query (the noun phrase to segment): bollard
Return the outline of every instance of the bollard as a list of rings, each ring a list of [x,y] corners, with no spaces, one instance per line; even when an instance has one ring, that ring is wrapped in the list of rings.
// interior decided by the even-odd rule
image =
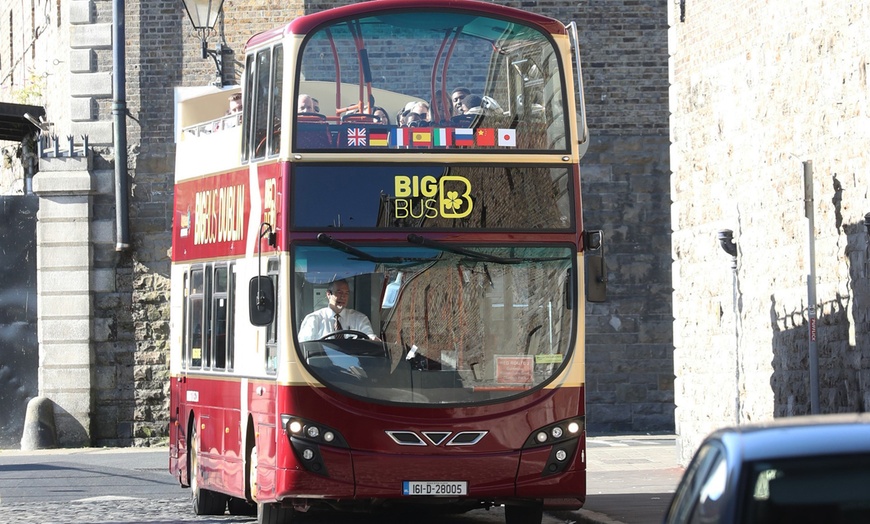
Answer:
[[[57,441],[54,415],[53,402],[46,397],[38,396],[31,399],[28,403],[25,418],[24,428],[21,443],[21,450],[31,450],[57,448]]]

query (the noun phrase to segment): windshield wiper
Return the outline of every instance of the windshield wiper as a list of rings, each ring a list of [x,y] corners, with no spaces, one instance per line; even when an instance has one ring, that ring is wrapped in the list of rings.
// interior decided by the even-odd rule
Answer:
[[[565,260],[567,257],[526,257],[522,258],[512,257],[504,257],[488,254],[425,238],[415,234],[409,234],[407,240],[412,243],[427,247],[468,257],[477,260],[487,262],[505,264],[517,264],[525,262],[543,262],[561,260]]]
[[[508,264],[516,264],[522,262],[522,259],[514,258],[505,258],[478,252],[452,245],[428,239],[415,234],[409,234],[407,238],[409,242],[423,246],[469,257],[477,260],[495,263]]]
[[[394,257],[379,257],[372,255],[334,238],[324,233],[318,233],[317,238],[318,242],[337,250],[354,256],[358,259],[374,263],[385,264],[401,264],[425,262],[430,262],[436,260],[432,258]]]

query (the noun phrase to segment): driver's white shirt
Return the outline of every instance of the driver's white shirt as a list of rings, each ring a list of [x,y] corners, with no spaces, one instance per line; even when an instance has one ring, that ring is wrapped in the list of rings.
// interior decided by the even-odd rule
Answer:
[[[325,307],[307,315],[303,320],[302,324],[299,331],[299,341],[317,340],[335,331],[334,327],[335,323],[335,312],[329,307]],[[374,332],[370,321],[366,315],[358,311],[348,308],[344,308],[340,314],[339,319],[343,330],[351,330],[360,331],[368,335],[373,336]]]

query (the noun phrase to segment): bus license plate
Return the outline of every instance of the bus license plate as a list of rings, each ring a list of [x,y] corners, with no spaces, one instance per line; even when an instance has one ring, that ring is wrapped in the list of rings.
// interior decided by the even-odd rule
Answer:
[[[467,481],[403,481],[403,495],[408,496],[454,496],[467,495]]]

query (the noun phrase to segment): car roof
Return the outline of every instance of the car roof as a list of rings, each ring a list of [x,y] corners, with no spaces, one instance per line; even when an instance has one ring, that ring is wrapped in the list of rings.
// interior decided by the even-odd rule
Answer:
[[[776,419],[768,422],[725,428],[713,432],[707,440],[720,440],[732,453],[736,453],[743,462],[794,457],[819,456],[870,453],[870,414],[852,414],[801,416]]]

